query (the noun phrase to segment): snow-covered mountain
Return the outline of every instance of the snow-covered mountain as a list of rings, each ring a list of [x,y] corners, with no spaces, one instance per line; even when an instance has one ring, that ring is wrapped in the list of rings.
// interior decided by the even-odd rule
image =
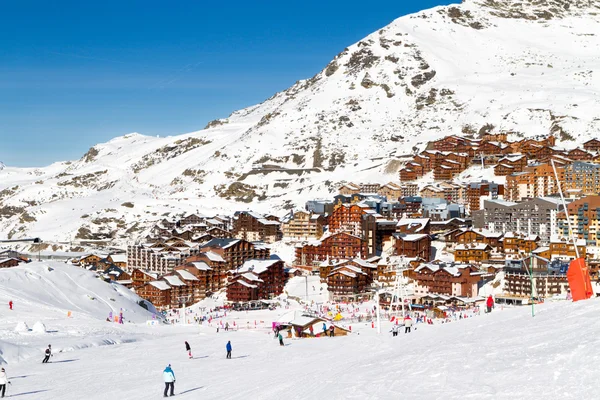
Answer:
[[[78,161],[56,163],[45,168],[21,169],[7,167],[0,171],[0,230],[12,238],[35,234],[45,240],[104,239],[124,240],[143,232],[148,223],[169,212],[199,211],[209,213],[248,209],[279,212],[302,204],[306,199],[331,194],[341,181],[395,181],[403,158],[421,149],[427,141],[451,134],[476,134],[483,132],[510,132],[510,139],[555,134],[563,147],[572,147],[600,132],[600,4],[593,0],[468,0],[459,5],[438,7],[400,18],[340,52],[322,71],[259,104],[233,113],[228,118],[212,121],[203,131],[163,138],[131,134],[94,146]]]

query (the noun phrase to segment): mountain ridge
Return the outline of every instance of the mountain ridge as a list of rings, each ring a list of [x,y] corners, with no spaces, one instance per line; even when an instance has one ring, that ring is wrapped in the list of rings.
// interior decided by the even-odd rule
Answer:
[[[423,148],[427,142],[450,134],[475,135],[487,132],[507,132],[512,139],[556,135],[561,146],[571,148],[600,131],[599,102],[600,85],[598,53],[600,42],[596,34],[600,23],[600,6],[595,1],[531,0],[516,3],[505,0],[469,0],[457,5],[437,7],[399,18],[344,49],[313,77],[301,80],[259,104],[233,112],[230,116],[209,122],[204,130],[170,137],[152,137],[132,133],[92,147],[80,160],[56,163],[44,168],[5,168],[0,171],[0,228],[13,238],[33,234],[52,240],[99,238],[120,243],[145,232],[148,226],[167,213],[180,212],[228,213],[240,208],[281,213],[301,205],[309,198],[327,196],[335,191],[339,183],[347,181],[397,182],[397,172],[405,159]]]

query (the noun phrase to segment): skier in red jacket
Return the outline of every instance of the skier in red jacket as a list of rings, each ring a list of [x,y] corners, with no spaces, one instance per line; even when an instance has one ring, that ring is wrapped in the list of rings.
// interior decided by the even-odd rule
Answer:
[[[493,300],[492,295],[489,295],[486,302],[487,310],[488,313],[491,313],[492,309],[494,306],[494,298]]]

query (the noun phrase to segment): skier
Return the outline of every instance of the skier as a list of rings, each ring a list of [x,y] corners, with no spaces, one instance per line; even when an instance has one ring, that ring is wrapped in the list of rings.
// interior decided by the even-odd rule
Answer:
[[[45,357],[42,362],[43,363],[48,363],[49,359],[52,355],[51,345],[49,344],[47,349],[45,351]]]
[[[323,333],[326,337],[327,333],[327,329],[326,324],[327,323],[323,322],[323,328],[322,326],[323,332]]]
[[[12,310],[13,310],[13,303],[11,299],[9,302],[9,309]]]
[[[281,336],[281,333],[278,333],[278,337],[280,346],[284,346],[282,334]]]
[[[225,331],[228,331],[229,327],[229,323],[227,322],[226,321],[225,327]]]
[[[329,329],[330,331],[330,337],[334,337],[334,326],[332,323]]]
[[[231,359],[232,346],[230,342],[231,341],[228,341],[226,347],[227,354],[226,358],[229,359]]]
[[[0,397],[4,398],[5,397],[6,385],[11,383],[12,382],[8,381],[7,375],[4,368],[1,368],[0,373]]]
[[[191,347],[187,341],[185,341],[185,344],[186,350],[188,353],[189,358],[192,359],[193,357],[191,351]]]
[[[393,336],[394,337],[398,335],[398,325],[396,324],[394,324],[392,328],[392,332]]]
[[[413,322],[408,313],[404,319],[405,333],[410,333],[411,331],[412,322]]]
[[[170,387],[170,396],[174,396],[174,384],[176,380],[172,369],[170,363],[165,369],[163,372],[163,378],[165,383],[164,396],[164,397],[168,397],[167,393],[168,393]]]
[[[494,306],[494,300],[492,296],[493,295],[489,295],[486,302],[487,309],[487,313],[491,313]]]

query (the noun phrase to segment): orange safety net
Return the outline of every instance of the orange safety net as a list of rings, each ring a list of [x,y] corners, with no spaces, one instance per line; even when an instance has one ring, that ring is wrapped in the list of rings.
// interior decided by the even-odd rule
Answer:
[[[567,277],[571,292],[573,301],[588,299],[593,296],[591,280],[588,269],[583,258],[579,258],[572,261],[569,266],[567,273]]]

